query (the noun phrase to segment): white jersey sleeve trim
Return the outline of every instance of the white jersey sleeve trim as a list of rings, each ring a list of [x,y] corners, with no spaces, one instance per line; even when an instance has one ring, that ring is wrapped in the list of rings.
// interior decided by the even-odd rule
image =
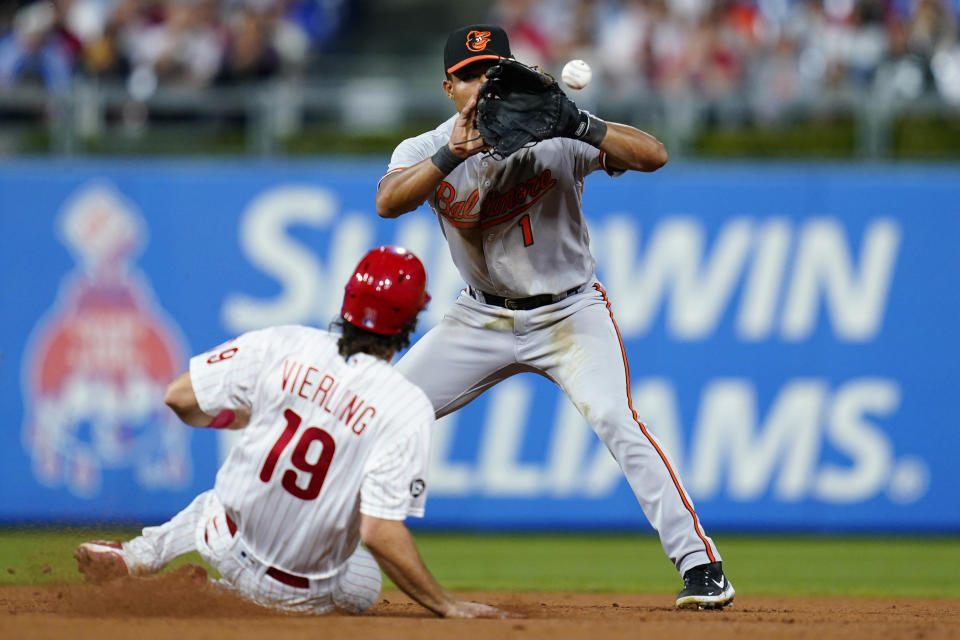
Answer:
[[[385,519],[402,520],[407,516],[423,517],[426,498],[430,443],[430,433],[434,420],[433,408],[423,391],[398,375],[400,384],[397,388],[398,396],[406,399],[408,404],[385,425],[366,465],[360,492],[360,513]]]
[[[411,167],[432,156],[440,147],[448,142],[453,129],[454,121],[459,114],[455,114],[435,129],[411,138],[405,139],[395,148],[386,172],[380,181],[388,175],[396,171]]]
[[[617,169],[612,169],[607,165],[607,161],[608,154],[601,150],[600,152],[599,159],[601,166],[606,173],[612,177],[617,177],[624,174],[627,170]]]
[[[397,167],[388,170],[378,181],[377,186],[378,190],[381,182],[388,176],[394,173],[404,170],[409,167]]]
[[[413,426],[415,430],[388,450],[382,448],[372,456],[371,467],[365,474],[360,493],[360,511],[365,514],[386,519],[402,520],[410,513],[413,501],[412,490],[414,480],[421,475],[419,471],[423,466],[419,454],[421,449],[419,427]],[[389,428],[396,428],[402,425],[394,424]]]
[[[360,510],[361,514],[368,516],[386,520],[399,521],[404,521],[407,515],[405,511],[400,511],[392,509],[380,509],[370,505],[363,505]]]
[[[206,377],[203,372],[206,358],[209,354],[201,354],[190,358],[189,367],[191,378],[191,382],[198,406],[203,412],[209,415],[215,415],[219,412],[218,403],[218,393],[219,389],[215,386],[206,384]]]
[[[262,370],[262,363],[265,344],[273,337],[270,329],[244,334],[207,352],[195,356],[190,359],[189,366],[192,387],[200,409],[209,415],[215,415],[224,409],[237,409],[251,406],[256,380]]]

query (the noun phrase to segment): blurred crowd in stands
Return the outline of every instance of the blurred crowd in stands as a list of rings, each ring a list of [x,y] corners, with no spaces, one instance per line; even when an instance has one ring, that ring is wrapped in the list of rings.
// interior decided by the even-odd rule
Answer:
[[[592,64],[596,75],[591,91],[602,91],[605,99],[647,97],[750,101],[753,112],[775,119],[793,102],[832,93],[864,92],[881,100],[907,100],[933,94],[960,106],[960,44],[957,37],[960,0],[493,0],[487,18],[506,26],[517,58],[556,71],[568,58],[583,58]],[[201,87],[260,79],[293,70],[317,73],[308,67],[312,54],[322,50],[342,29],[349,0],[34,0],[3,3],[0,9],[0,91],[30,76],[53,92],[68,91],[74,74],[123,79],[132,93],[148,94],[158,85]]]
[[[255,80],[304,67],[311,52],[319,51],[339,32],[347,0],[29,0],[0,3],[0,91],[22,81],[40,81],[52,94],[68,91],[74,74],[121,79],[127,83],[131,93],[149,95],[158,84],[196,88]]]
[[[753,115],[775,121],[793,106],[815,97],[866,94],[879,101],[908,101],[923,95],[938,95],[951,104],[960,105],[960,44],[958,38],[959,0],[506,0],[496,2],[492,18],[508,27],[515,56],[540,62],[547,68],[558,69],[568,58],[583,58],[592,64],[605,100],[654,95],[669,101],[688,96],[700,101],[749,103]]]
[[[960,0],[627,0],[605,1],[550,0],[526,1],[497,1],[493,19],[508,26],[516,56],[537,60],[555,69],[571,58],[583,58],[592,64],[605,98],[655,95],[667,99],[691,97],[700,101],[748,103],[754,116],[773,120],[783,116],[790,107],[816,97],[864,94],[882,101],[908,101],[923,95],[935,95],[960,106],[960,44],[957,37]]]

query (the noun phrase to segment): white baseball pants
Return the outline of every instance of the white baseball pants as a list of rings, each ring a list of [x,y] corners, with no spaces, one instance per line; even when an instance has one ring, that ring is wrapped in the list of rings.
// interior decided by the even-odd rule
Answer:
[[[600,283],[594,279],[583,292],[553,304],[530,310],[514,310],[483,304],[464,292],[438,325],[417,342],[396,365],[398,370],[427,393],[439,418],[458,409],[500,381],[523,371],[539,373],[557,383],[617,460],[646,517],[659,535],[664,550],[681,574],[696,565],[722,560],[712,540],[705,534],[688,495],[666,452],[637,416],[632,403],[626,356],[607,296]]]
[[[209,490],[199,495],[183,510],[163,525],[144,528],[141,536],[123,544],[123,552],[132,573],[151,573],[159,571],[173,558],[196,549],[206,562],[221,574],[220,584],[259,604],[301,613],[322,614],[338,609],[354,613],[366,611],[375,603],[381,589],[381,573],[375,559],[360,545],[337,575],[323,579],[310,579],[308,587],[291,586],[280,581],[268,574],[269,567],[254,558],[238,533],[232,534],[227,524],[224,509],[213,491]]]

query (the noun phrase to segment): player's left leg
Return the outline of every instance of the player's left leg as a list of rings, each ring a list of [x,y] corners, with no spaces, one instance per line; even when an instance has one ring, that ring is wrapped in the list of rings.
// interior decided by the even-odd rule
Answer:
[[[411,347],[395,366],[396,370],[425,393],[433,405],[438,418],[457,410],[503,379],[530,368],[516,363],[513,318],[515,312],[481,304],[466,294],[461,294],[456,303],[449,309],[442,320]]]
[[[381,590],[381,572],[378,564],[371,554],[359,544],[357,549],[348,560],[341,572],[337,574],[333,595],[333,603],[339,609],[354,613],[362,613],[374,605]]]
[[[362,613],[374,605],[380,592],[381,584],[380,568],[369,553],[359,545],[339,573],[329,578],[321,579],[310,579],[306,585],[296,585],[283,582],[270,575],[264,566],[255,563],[237,564],[237,571],[229,571],[231,579],[225,584],[243,596],[262,605],[295,612],[319,615],[338,609],[351,613]],[[229,564],[238,555],[234,553],[222,558],[219,567],[224,567],[223,559]]]
[[[704,532],[689,495],[683,486],[674,464],[660,443],[637,416],[631,396],[629,370],[624,349],[604,291],[596,287],[590,292],[576,296],[565,305],[555,306],[530,314],[524,361],[537,366],[557,382],[617,460],[644,513],[659,535],[665,552],[682,575],[692,568],[722,560],[715,545]]]

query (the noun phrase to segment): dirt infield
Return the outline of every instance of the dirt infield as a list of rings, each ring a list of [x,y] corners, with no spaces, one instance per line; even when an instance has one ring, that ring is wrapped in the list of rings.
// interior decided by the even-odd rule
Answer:
[[[385,592],[373,610],[365,616],[334,615],[318,617],[288,615],[258,607],[212,587],[185,568],[153,579],[123,579],[101,586],[83,585],[0,588],[0,638],[95,638],[99,640],[217,638],[240,640],[272,638],[383,638],[391,640],[558,639],[588,638],[592,640],[701,637],[719,640],[750,638],[794,638],[829,639],[905,638],[927,640],[958,637],[960,600],[762,597],[739,594],[735,605],[723,611],[683,611],[672,608],[672,595],[528,593],[469,593],[460,595],[526,615],[522,620],[439,620],[397,592]]]

